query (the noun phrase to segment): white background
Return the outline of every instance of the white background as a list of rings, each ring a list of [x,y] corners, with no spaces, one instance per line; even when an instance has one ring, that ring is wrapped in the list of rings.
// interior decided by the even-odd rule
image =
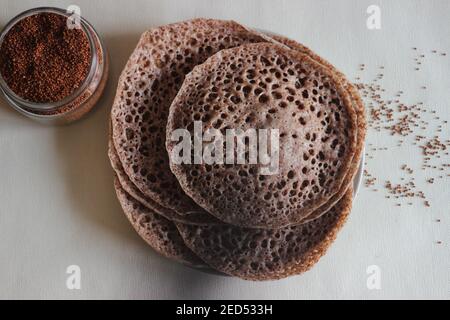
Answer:
[[[450,298],[449,177],[430,186],[424,182],[425,176],[417,175],[416,182],[425,188],[433,207],[425,208],[421,201],[415,201],[413,206],[396,207],[393,202],[385,199],[385,191],[374,192],[362,187],[355,202],[351,217],[327,255],[309,273],[279,281],[258,283],[205,274],[179,265],[155,255],[136,234],[122,213],[112,188],[112,174],[107,157],[107,121],[119,73],[142,32],[151,27],[197,17],[233,19],[249,26],[284,34],[307,45],[332,62],[352,79],[359,73],[358,64],[365,63],[367,80],[378,72],[377,66],[386,66],[383,86],[392,91],[404,90],[404,98],[410,102],[423,101],[436,109],[442,118],[450,118],[450,1],[262,1],[258,0],[216,1],[45,1],[2,0],[0,4],[0,25],[4,25],[15,15],[38,4],[65,7],[70,4],[79,4],[83,14],[98,30],[110,51],[111,72],[107,89],[96,110],[85,119],[68,127],[46,127],[24,118],[0,99],[0,298],[166,298],[170,299],[245,298],[273,298],[277,299],[320,298]],[[380,147],[390,147],[389,151],[376,153],[368,164],[368,170],[381,181],[398,178],[401,164],[406,163],[413,167],[420,166],[421,156],[417,148],[395,147],[396,140],[388,135],[369,131],[368,142]],[[413,71],[413,45],[428,54],[431,49],[448,52],[447,58],[429,58],[419,73]],[[72,264],[80,265],[82,274],[82,290],[67,290],[65,268]],[[381,7],[382,30],[366,29],[367,8],[372,3]],[[377,264],[381,271],[381,290],[368,290],[366,267]],[[428,90],[419,89],[426,83]]]

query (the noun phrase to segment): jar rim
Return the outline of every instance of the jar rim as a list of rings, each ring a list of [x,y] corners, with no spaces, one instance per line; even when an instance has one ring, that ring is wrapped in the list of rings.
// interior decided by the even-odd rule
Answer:
[[[80,26],[87,37],[89,44],[91,54],[90,55],[89,71],[79,88],[61,100],[53,102],[46,102],[42,103],[29,101],[16,94],[7,84],[0,71],[0,86],[9,99],[32,111],[55,111],[71,102],[81,95],[86,89],[94,76],[97,63],[98,63],[97,58],[95,41],[91,33],[88,29],[88,27],[95,32],[92,26],[84,18],[80,16]],[[9,21],[1,31],[0,36],[0,48],[3,43],[5,37],[14,25],[15,25],[24,18],[42,13],[52,13],[61,15],[69,18],[71,14],[60,8],[54,7],[37,7],[25,11],[17,15]]]

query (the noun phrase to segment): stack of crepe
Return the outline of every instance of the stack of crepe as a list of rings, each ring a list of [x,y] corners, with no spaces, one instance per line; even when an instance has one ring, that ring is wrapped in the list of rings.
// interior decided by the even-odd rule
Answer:
[[[109,155],[115,174],[115,190],[124,212],[139,235],[157,252],[169,258],[192,266],[210,268],[225,274],[251,280],[277,279],[301,273],[312,267],[327,250],[348,217],[352,203],[352,182],[360,164],[366,128],[363,105],[354,86],[332,65],[301,44],[280,36],[263,34],[231,21],[196,19],[151,29],[144,33],[121,74],[111,115]],[[201,122],[201,133],[215,132],[225,134],[230,130],[277,130],[277,166],[275,172],[267,163],[247,161],[243,163],[192,161],[179,162],[179,141],[173,137],[181,128],[195,140],[196,123]],[[212,143],[203,144],[201,152],[214,145],[216,155],[221,147]],[[248,151],[243,157],[248,160]]]

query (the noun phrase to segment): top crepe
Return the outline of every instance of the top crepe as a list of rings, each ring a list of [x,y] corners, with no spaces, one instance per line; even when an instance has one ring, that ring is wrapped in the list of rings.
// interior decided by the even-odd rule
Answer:
[[[274,35],[272,39],[281,44],[287,46],[292,49],[302,52],[332,71],[338,76],[342,84],[349,94],[351,98],[353,107],[356,113],[357,123],[357,134],[356,151],[351,163],[351,165],[340,189],[328,202],[317,209],[302,221],[302,223],[316,219],[329,210],[342,196],[351,184],[352,181],[359,168],[363,150],[366,133],[366,123],[364,106],[356,87],[348,81],[344,74],[338,70],[330,63],[302,44],[282,36]]]
[[[203,64],[196,67],[186,78],[171,106],[167,129],[167,148],[170,156],[177,143],[170,138],[172,131],[183,128],[193,133],[194,121],[202,119],[203,129],[216,128],[225,135],[226,129],[279,129],[279,171],[274,175],[261,174],[262,164],[179,164],[171,161],[171,168],[185,192],[201,206],[221,220],[239,226],[265,228],[276,228],[299,223],[339,191],[349,169],[355,152],[356,140],[356,114],[349,95],[334,73],[305,54],[275,44],[257,43],[220,51]]]
[[[197,65],[203,63],[206,59],[220,50],[248,43],[263,41],[261,37],[232,21],[225,21],[204,19],[193,20],[155,28],[144,33],[121,75],[111,115],[114,147],[126,174],[143,195],[159,205],[174,211],[186,221],[192,213],[208,215],[205,211],[197,206],[181,189],[178,182],[171,172],[165,147],[166,125],[170,104],[181,86],[185,76]]]

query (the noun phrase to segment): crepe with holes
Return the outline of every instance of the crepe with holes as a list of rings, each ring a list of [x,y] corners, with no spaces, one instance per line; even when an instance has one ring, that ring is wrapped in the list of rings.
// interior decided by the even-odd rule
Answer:
[[[325,204],[339,191],[351,166],[351,161],[355,153],[357,132],[356,113],[349,94],[342,85],[339,77],[330,70],[303,53],[274,44],[257,43],[224,50],[208,59],[205,63],[196,67],[186,78],[170,109],[167,131],[168,138],[176,129],[184,128],[193,134],[194,121],[202,119],[204,128],[214,128],[226,135],[227,129],[278,129],[280,134],[279,147],[279,166],[277,174],[267,175],[262,173],[263,164],[179,164],[171,161],[170,165],[182,188],[195,202],[222,221],[238,226],[256,228],[277,228],[300,223],[316,209]],[[170,156],[177,143],[167,138],[167,151]]]
[[[348,188],[352,186],[353,180],[361,164],[362,155],[364,148],[364,143],[367,129],[367,125],[365,115],[365,110],[363,102],[355,86],[347,79],[345,75],[329,62],[318,55],[310,49],[302,44],[288,38],[278,35],[263,33],[259,31],[253,30],[268,42],[275,43],[298,51],[307,55],[311,58],[336,74],[347,91],[351,98],[352,105],[356,113],[357,133],[356,151],[351,162],[351,166],[342,184],[340,189],[329,201],[318,208],[308,216],[302,220],[302,223],[314,220],[330,209],[341,198]]]
[[[282,36],[275,35],[271,37],[276,41],[293,49],[308,55],[310,57],[332,71],[339,77],[341,82],[351,97],[353,107],[356,113],[357,131],[357,135],[356,150],[353,158],[351,162],[351,167],[346,176],[339,192],[334,195],[327,203],[316,209],[316,210],[303,220],[305,222],[313,220],[319,217],[330,209],[343,195],[353,182],[355,175],[360,167],[367,127],[364,104],[355,86],[347,79],[343,73],[338,70],[330,63],[315,53],[307,47],[295,41]]]
[[[167,120],[170,104],[181,86],[185,76],[195,66],[202,63],[210,56],[223,49],[238,46],[242,44],[263,41],[259,36],[234,22],[206,19],[197,19],[155,28],[144,33],[121,75],[111,115],[114,146],[123,169],[128,178],[144,196],[161,206],[169,209],[188,220],[193,214],[197,217],[203,214],[208,222],[208,213],[196,205],[194,201],[183,192],[177,180],[170,171],[168,158],[165,146]]]
[[[156,252],[166,257],[189,265],[201,267],[206,267],[203,261],[196,256],[184,243],[174,223],[160,215],[153,212],[141,204],[127,193],[121,186],[116,178],[114,185],[118,199],[125,214],[136,231]]]
[[[125,192],[148,209],[172,221],[197,224],[211,224],[220,222],[217,219],[210,215],[206,215],[200,211],[193,213],[188,216],[180,215],[173,210],[162,206],[150,198],[145,196],[130,180],[124,171],[121,163],[114,146],[111,136],[111,128],[110,130],[110,135],[108,145],[108,156],[118,182]]]
[[[176,223],[186,244],[192,251],[213,268],[223,273],[249,280],[272,280],[302,273],[310,269],[326,252],[336,237],[338,232],[344,224],[350,212],[352,200],[352,189],[350,188],[337,204],[326,213],[317,219],[301,225],[272,230],[264,229],[242,228],[226,224],[210,226],[196,226]]]

